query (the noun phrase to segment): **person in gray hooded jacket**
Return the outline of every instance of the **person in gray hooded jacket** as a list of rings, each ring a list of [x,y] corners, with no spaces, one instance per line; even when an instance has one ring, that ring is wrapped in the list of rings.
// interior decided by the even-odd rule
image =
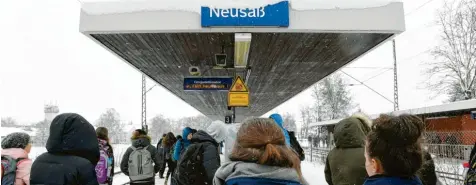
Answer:
[[[292,149],[286,146],[284,135],[281,130],[271,119],[257,118],[245,121],[238,132],[237,139],[230,155],[231,162],[222,165],[215,174],[213,185],[220,185],[231,184],[235,185],[254,184],[280,184],[295,185],[306,184],[302,176],[300,164],[300,159]]]
[[[155,184],[155,174],[159,172],[162,163],[161,162],[158,155],[157,150],[154,146],[151,145],[151,139],[144,130],[138,129],[133,132],[132,141],[132,146],[127,149],[123,156],[120,167],[122,172],[126,175],[130,177],[131,182],[129,183],[132,185],[151,185]],[[153,173],[150,178],[145,179],[135,180],[130,176],[133,175],[129,173],[130,169],[129,163],[131,159],[130,157],[134,150],[139,148],[146,148],[150,155],[151,160],[154,164],[153,165]],[[144,167],[142,165],[141,169],[142,171]]]

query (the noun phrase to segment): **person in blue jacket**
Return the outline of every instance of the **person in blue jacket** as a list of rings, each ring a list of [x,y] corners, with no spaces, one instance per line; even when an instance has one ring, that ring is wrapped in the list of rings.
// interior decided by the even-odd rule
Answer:
[[[273,119],[278,126],[279,126],[283,133],[285,138],[285,142],[287,146],[291,146],[291,144],[289,134],[287,130],[283,127],[283,121],[284,123],[283,119],[280,114],[272,114],[269,118]]]
[[[398,116],[382,115],[374,121],[372,129],[367,136],[365,147],[365,166],[369,177],[364,183],[364,185],[423,185],[417,174],[423,163],[423,151],[421,145],[422,133],[425,128],[423,122],[419,117],[412,115],[402,115]]]
[[[183,129],[182,134],[183,137],[180,141],[179,139],[175,145],[175,148],[173,154],[173,159],[174,161],[178,161],[179,160],[181,155],[185,149],[189,146],[191,142],[190,141],[193,135],[193,134],[197,131],[189,127],[187,127]]]

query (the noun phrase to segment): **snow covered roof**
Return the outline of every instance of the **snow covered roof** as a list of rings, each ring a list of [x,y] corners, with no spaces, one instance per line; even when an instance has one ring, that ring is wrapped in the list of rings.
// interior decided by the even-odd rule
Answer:
[[[441,113],[458,111],[467,110],[476,110],[476,99],[471,99],[473,100],[468,100],[455,102],[444,104],[426,107],[420,108],[411,109],[396,111],[388,113],[389,114],[395,115],[408,114],[421,115],[428,114]],[[311,127],[318,126],[332,125],[337,123],[343,119],[333,119],[335,120],[331,120],[311,123],[309,126]],[[377,118],[379,115],[377,114],[375,115],[370,115],[370,118],[373,119]]]
[[[81,3],[81,7],[84,12],[91,15],[99,15],[125,13],[131,13],[153,11],[183,11],[201,13],[201,6],[220,8],[256,8],[281,2],[283,0],[114,0],[110,1],[94,0],[83,0]],[[298,10],[302,11],[307,10],[320,10],[343,9],[359,9],[372,8],[384,6],[394,2],[402,2],[398,0],[360,0],[356,1],[342,0],[288,0],[291,8],[294,10]]]
[[[413,109],[403,110],[392,112],[391,114],[395,115],[406,114],[414,114],[418,115],[427,114],[440,113],[456,111],[465,110],[472,110],[472,109],[476,110],[476,99],[471,99],[473,100],[467,100],[449,103],[445,104],[426,107]]]
[[[356,1],[342,0],[290,0],[289,23],[289,28],[270,27],[266,28],[260,27],[227,27],[201,28],[201,7],[224,8],[257,8],[283,1],[284,0],[122,0],[110,1],[98,0],[94,1],[82,0],[80,28],[81,32],[88,34],[99,33],[162,32],[283,32],[337,32],[392,33],[402,33],[405,29],[403,3],[395,0],[360,0]]]
[[[138,70],[207,116],[213,119],[222,119],[227,113],[226,94],[213,92],[208,93],[192,92],[184,92],[182,84],[184,79],[189,73],[184,69],[199,64],[202,69],[212,69],[210,65],[201,61],[213,61],[213,56],[219,52],[231,56],[236,55],[231,46],[236,47],[234,33],[251,33],[253,38],[249,43],[248,65],[253,67],[252,71],[205,70],[212,76],[233,76],[237,74],[249,77],[248,87],[255,90],[250,93],[253,98],[250,106],[237,109],[236,120],[241,121],[246,117],[262,115],[310,86],[336,70],[366,54],[405,30],[403,3],[390,0],[359,0],[355,2],[348,0],[173,0],[142,0],[90,2],[82,2],[80,24],[80,31],[88,37]],[[273,74],[286,74],[284,81],[281,75],[266,75]],[[302,75],[307,75],[304,81]]]

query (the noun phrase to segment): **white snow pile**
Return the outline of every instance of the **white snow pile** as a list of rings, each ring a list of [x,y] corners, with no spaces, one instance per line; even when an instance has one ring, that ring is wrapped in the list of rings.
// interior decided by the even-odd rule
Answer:
[[[1,127],[0,132],[2,138],[8,135],[9,134],[16,132],[23,132],[29,134],[31,136],[35,136],[36,134],[36,129],[34,129],[28,130],[24,128],[12,127]]]
[[[278,3],[284,0],[80,0],[82,10],[86,13],[92,15],[117,14],[122,13],[150,12],[151,11],[183,11],[200,13],[202,6],[214,8],[257,8]],[[385,6],[393,2],[401,2],[401,0],[288,0],[293,10],[311,10],[334,9],[361,9]]]

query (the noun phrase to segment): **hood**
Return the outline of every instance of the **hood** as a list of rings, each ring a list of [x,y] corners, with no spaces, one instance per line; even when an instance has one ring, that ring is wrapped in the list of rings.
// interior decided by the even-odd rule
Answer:
[[[54,118],[50,126],[50,134],[47,141],[46,148],[49,153],[57,154],[61,154],[72,155],[84,158],[89,160],[92,164],[96,165],[99,159],[99,152],[97,136],[93,126],[84,118],[78,114],[72,113],[66,113],[58,115]]]
[[[221,142],[225,140],[226,136],[226,134],[227,130],[224,122],[217,120],[218,121],[213,121],[209,127],[207,129],[207,133],[214,138],[217,142]]]
[[[185,141],[189,141],[187,137],[192,131],[193,130],[189,127],[187,127],[183,129],[182,134],[182,139]]]
[[[226,163],[221,166],[215,173],[215,177],[226,181],[235,178],[260,178],[275,179],[293,181],[300,182],[299,176],[295,169],[291,168],[288,168],[272,166],[262,165],[254,163],[236,162],[229,162],[231,163]]]
[[[281,116],[282,115],[276,114],[272,114],[269,118],[274,120],[275,122],[281,129],[285,138],[285,142],[287,146],[291,146],[290,142],[290,138],[288,132],[283,126],[283,122],[284,122]]]
[[[140,136],[132,138],[132,146],[137,147],[135,148],[141,147],[145,147],[150,145],[151,139],[149,136],[145,135],[146,136],[142,135],[144,136]]]
[[[283,121],[284,123],[283,119],[280,114],[272,114],[269,118],[273,119],[278,125],[279,126],[282,128],[283,128]]]
[[[211,142],[215,145],[218,146],[218,144],[216,140],[211,136],[207,133],[204,131],[200,130],[196,132],[193,136],[191,140],[192,143],[201,142]]]
[[[334,132],[334,137],[336,148],[359,148],[365,146],[365,139],[367,134],[370,130],[369,122],[363,121],[363,119],[356,116],[351,116],[351,117],[344,119],[337,123]]]
[[[364,184],[367,185],[422,185],[422,184],[421,180],[417,177],[416,176],[411,178],[397,177],[388,176],[382,175],[377,175],[370,177],[366,180]]]
[[[7,149],[2,149],[1,151],[1,155],[6,155],[11,157],[15,159],[22,158],[26,158],[24,159],[28,158],[28,154],[24,149],[18,148],[11,148]]]

